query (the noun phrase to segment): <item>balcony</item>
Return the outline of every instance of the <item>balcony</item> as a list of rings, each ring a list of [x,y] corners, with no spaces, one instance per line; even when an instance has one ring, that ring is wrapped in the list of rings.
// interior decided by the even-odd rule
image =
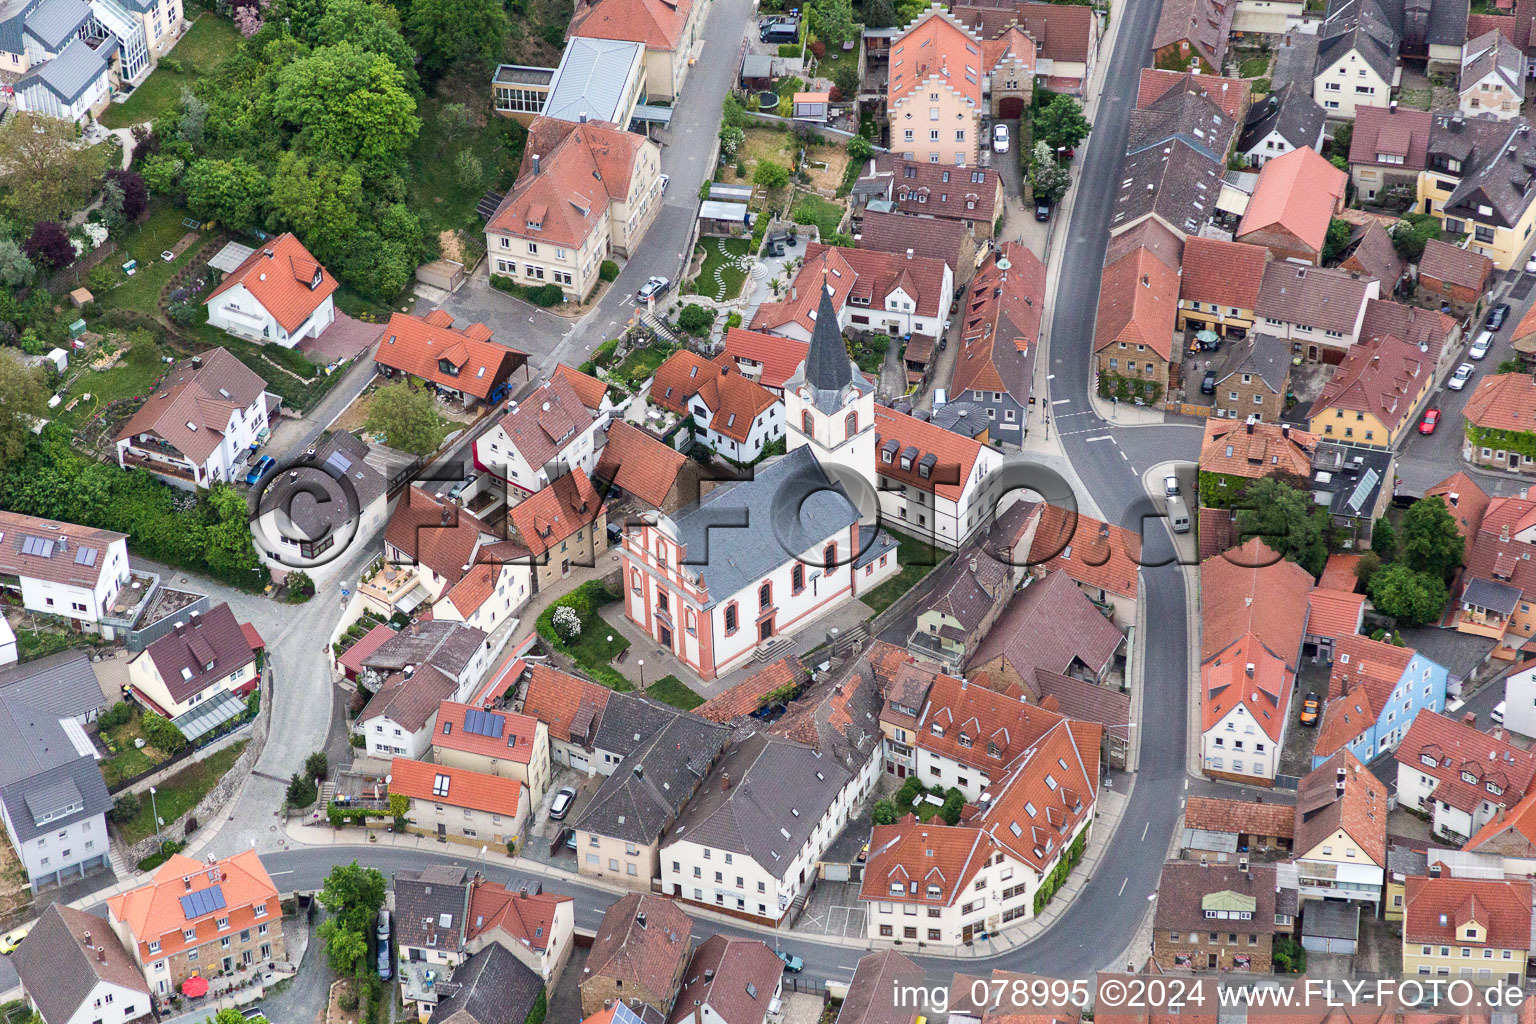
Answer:
[[[413,567],[386,564],[369,579],[359,583],[358,594],[373,602],[389,614],[408,609],[400,607],[404,599],[420,586],[420,579]],[[420,604],[419,600],[409,607]]]
[[[179,462],[172,462],[139,453],[131,447],[122,452],[121,461],[124,468],[143,468],[149,472],[182,480],[195,484],[199,481],[189,464]]]
[[[105,609],[100,619],[101,625],[131,630],[159,591],[160,577],[154,573],[131,571],[128,578]]]

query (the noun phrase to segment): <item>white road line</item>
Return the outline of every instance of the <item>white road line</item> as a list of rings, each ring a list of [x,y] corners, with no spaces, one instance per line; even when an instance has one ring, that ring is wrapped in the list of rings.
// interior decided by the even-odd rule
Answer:
[[[1142,841],[1144,841],[1148,833],[1150,826],[1150,820],[1144,824],[1144,829],[1141,838]]]
[[[1119,453],[1124,460],[1128,462],[1128,456],[1124,450],[1121,450]]]
[[[1055,405],[1069,404],[1072,400],[1068,398],[1057,400],[1055,400],[1050,404]]]
[[[1114,439],[1112,435],[1099,435],[1091,437],[1085,439],[1085,443],[1090,443],[1107,440],[1112,442]]]
[[[1188,778],[1185,778],[1184,783],[1184,790],[1187,791],[1189,787],[1189,782]]]
[[[1128,877],[1122,880],[1122,885],[1117,893],[1117,897],[1123,895],[1123,894],[1128,883]]]
[[[287,871],[282,871],[268,872],[269,876],[275,877],[282,875],[291,874],[295,872],[292,869]]]

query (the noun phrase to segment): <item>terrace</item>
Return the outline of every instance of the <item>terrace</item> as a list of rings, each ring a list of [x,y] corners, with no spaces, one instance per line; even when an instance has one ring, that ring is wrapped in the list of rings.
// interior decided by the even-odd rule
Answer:
[[[158,592],[160,581],[158,574],[139,571],[131,571],[128,579],[105,609],[101,619],[103,625],[120,628],[132,628]]]
[[[421,603],[426,597],[425,591],[420,589],[420,580],[413,567],[386,564],[371,577],[359,584],[358,592],[388,616],[398,612],[407,612]]]
[[[137,453],[131,447],[122,452],[121,460],[124,468],[142,468],[151,473],[172,477],[194,483],[198,481],[190,466],[184,463],[172,462]]]

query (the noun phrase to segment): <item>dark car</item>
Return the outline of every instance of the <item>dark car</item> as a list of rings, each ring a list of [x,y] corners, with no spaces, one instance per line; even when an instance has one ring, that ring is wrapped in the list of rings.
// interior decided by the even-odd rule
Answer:
[[[1050,220],[1051,214],[1051,204],[1047,202],[1037,202],[1035,209],[1035,219],[1040,222],[1046,222]]]
[[[1205,395],[1214,395],[1217,377],[1215,370],[1208,370],[1205,374],[1200,387],[1201,393]]]
[[[1308,692],[1304,698],[1300,715],[1300,723],[1305,726],[1314,726],[1318,724],[1320,717],[1320,698],[1316,692]]]
[[[1506,303],[1500,303],[1493,308],[1489,315],[1486,325],[1487,329],[1495,332],[1500,330],[1510,314],[1510,306]]]
[[[609,522],[606,527],[606,534],[610,545],[616,545],[620,543],[622,539],[622,527],[617,523]]]

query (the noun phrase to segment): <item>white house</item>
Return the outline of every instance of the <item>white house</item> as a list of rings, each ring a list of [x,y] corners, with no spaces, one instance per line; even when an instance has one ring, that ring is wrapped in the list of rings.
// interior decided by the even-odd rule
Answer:
[[[1504,725],[1511,731],[1523,736],[1536,736],[1536,667],[1509,674],[1505,679],[1504,712]]]
[[[370,756],[388,760],[398,757],[420,759],[429,753],[439,707],[443,700],[453,700],[459,691],[452,679],[429,665],[421,668],[392,674],[384,680],[359,715],[354,729],[364,737],[366,751]]]
[[[1496,28],[1467,41],[1462,51],[1458,107],[1463,116],[1508,120],[1519,116],[1524,96],[1524,58],[1520,49]]]
[[[338,283],[291,232],[279,236],[248,255],[205,299],[209,324],[232,335],[260,343],[273,343],[290,349],[307,337],[318,337],[335,319],[333,296]]]
[[[33,65],[15,84],[14,93],[18,110],[76,122],[103,111],[112,93],[109,48],[104,41],[98,39],[95,46],[83,38],[72,36],[55,54],[45,51],[38,54]]]
[[[881,405],[875,411],[877,461],[874,466],[881,513],[908,532],[946,549],[957,549],[990,524],[993,514],[1003,510],[996,505],[1008,495],[986,485],[988,474],[1005,460],[1002,453],[973,439]]]
[[[474,443],[475,466],[521,492],[535,492],[557,478],[578,468],[589,475],[595,470],[610,415],[607,409],[588,407],[567,374],[556,373],[523,401],[510,403],[506,415]]]
[[[0,586],[19,591],[23,607],[30,611],[69,618],[86,631],[97,631],[100,619],[109,613],[116,597],[131,575],[126,535],[0,510]]]
[[[1380,284],[1376,279],[1346,270],[1306,266],[1287,261],[1272,261],[1265,266],[1255,312],[1260,319],[1259,330],[1291,343],[1293,351],[1310,360],[1336,362],[1359,341],[1369,300],[1380,299]]]
[[[21,981],[23,998],[46,1024],[94,1024],[98,1022],[130,1022],[153,1016],[151,993],[141,973],[105,919],[72,908],[62,903],[52,903],[40,916],[11,960]]]
[[[1536,755],[1509,743],[1500,729],[1487,734],[1443,714],[1421,710],[1396,749],[1398,804],[1429,813],[1434,834],[1464,843],[1493,818],[1516,806],[1531,789],[1532,778],[1536,773]]]
[[[650,404],[693,419],[695,441],[738,462],[753,462],[768,444],[785,437],[784,404],[773,392],[743,374],[735,362],[715,363],[684,349],[672,354],[656,371],[646,398]]]
[[[1313,78],[1313,96],[1332,118],[1352,119],[1359,106],[1387,106],[1401,75],[1398,60],[1401,37],[1392,17],[1381,0],[1332,0],[1318,32],[1319,44]]]
[[[194,611],[134,657],[128,664],[128,680],[135,699],[151,711],[172,719],[225,693],[242,699],[259,686],[257,647],[260,641],[253,627],[238,622],[228,603],[220,603],[202,615]]]
[[[257,551],[267,565],[281,573],[298,569],[305,570],[318,585],[324,585],[351,561],[349,556],[368,544],[385,523],[387,510],[387,483],[381,474],[365,462],[369,446],[350,432],[337,431],[303,457],[315,470],[294,475],[285,472],[272,479],[260,494],[256,529]],[[328,500],[295,499],[299,494],[314,495],[323,487]]]
[[[819,316],[820,290],[830,289],[834,313],[840,328],[896,336],[916,334],[937,338],[942,333],[954,290],[954,276],[945,261],[916,255],[910,249],[905,256],[868,249],[832,247],[811,243],[783,301],[763,303],[749,325],[751,330],[768,332],[804,342],[811,339]]]
[[[118,463],[123,469],[144,468],[174,486],[193,489],[235,479],[241,472],[236,459],[269,430],[269,400],[264,381],[224,348],[215,348],[170,366],[159,387],[119,431],[115,439]]]
[[[699,945],[683,974],[684,984],[677,998],[670,1024],[765,1024],[770,1018],[777,1021],[782,1011],[782,989],[784,966],[772,949],[761,941],[715,934]]]

